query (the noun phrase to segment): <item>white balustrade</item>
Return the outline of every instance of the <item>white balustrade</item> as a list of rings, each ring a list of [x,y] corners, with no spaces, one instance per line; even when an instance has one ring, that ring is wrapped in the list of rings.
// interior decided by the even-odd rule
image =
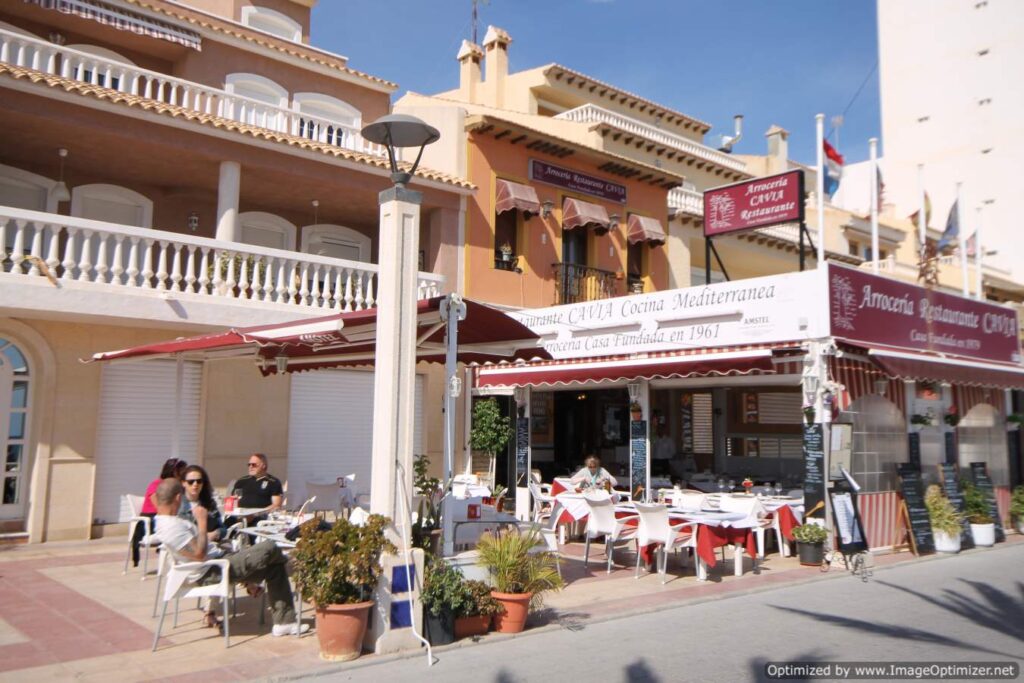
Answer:
[[[558,114],[554,118],[583,123],[605,123],[637,136],[672,147],[687,154],[739,172],[746,172],[746,166],[744,162],[731,156],[679,135],[663,130],[644,122],[593,104],[586,104]]]
[[[230,93],[223,90],[57,45],[0,29],[0,62],[16,65],[188,109],[205,114],[212,115],[358,152],[387,158],[386,148],[363,139],[359,130],[347,125]]]
[[[703,216],[703,194],[700,192],[678,187],[670,190],[668,196],[668,205],[673,208],[685,210],[687,212],[696,215]]]
[[[355,311],[375,306],[378,265],[212,239],[0,206],[1,276],[39,277],[48,274],[59,282],[74,282],[110,288],[153,289],[153,296],[173,294],[192,298],[217,297],[246,302],[281,304],[328,311]],[[441,295],[443,276],[420,272],[416,284],[419,299]]]

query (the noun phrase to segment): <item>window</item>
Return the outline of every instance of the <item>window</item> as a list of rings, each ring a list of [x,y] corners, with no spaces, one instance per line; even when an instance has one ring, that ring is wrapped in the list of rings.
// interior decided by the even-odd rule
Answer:
[[[365,262],[370,262],[371,238],[350,228],[341,225],[321,224],[302,227],[302,252],[352,261]]]
[[[880,248],[879,253],[879,260],[884,260],[888,259],[888,251]]]
[[[299,136],[336,146],[351,147],[350,140],[361,128],[361,112],[351,105],[339,99],[317,93],[305,93],[294,94],[294,110],[307,115],[299,119]]]
[[[294,42],[302,42],[302,26],[297,22],[284,14],[265,7],[253,6],[243,6],[241,12],[241,23],[257,30]]]
[[[6,339],[0,339],[0,445],[4,468],[0,472],[0,519],[20,517],[23,513],[25,475],[27,467],[30,394],[30,371],[26,357],[18,347]]]
[[[519,212],[515,210],[508,210],[495,215],[495,229],[494,248],[495,268],[510,271],[516,269],[518,251],[517,238]]]
[[[860,246],[858,242],[854,241],[849,241],[848,246],[848,253],[853,256],[860,256]]]
[[[88,184],[72,188],[71,211],[72,216],[131,226],[146,228],[152,228],[153,202],[142,194],[121,186],[106,184]]]
[[[644,292],[645,256],[645,242],[638,242],[634,244],[628,244],[627,249],[627,284],[629,293],[638,294]]]
[[[57,209],[56,199],[52,197],[51,191],[56,184],[54,180],[10,166],[0,165],[0,205],[36,211],[55,213]],[[13,235],[7,238],[13,243]]]
[[[752,388],[748,390],[729,390],[728,395],[728,430],[727,453],[729,457],[792,459],[799,459],[802,455],[802,444],[801,427],[802,422],[801,403],[802,397],[799,391],[788,390],[756,389]]]
[[[288,221],[276,215],[264,212],[247,212],[239,214],[239,222],[240,230],[239,241],[246,244],[290,251],[294,251],[296,240],[296,227]]]
[[[71,77],[77,80],[117,90],[121,89],[123,69],[97,62],[69,53],[65,69],[70,71]],[[81,44],[67,46],[68,49],[93,55],[105,61],[118,63],[128,66],[134,66],[133,62],[125,57],[111,50],[93,45]]]
[[[841,421],[853,424],[852,435],[851,474],[862,487],[862,494],[896,490],[896,463],[907,462],[907,434],[905,418],[895,405],[882,396],[870,394],[858,398],[841,417]]]
[[[224,88],[226,92],[246,99],[230,99],[222,104],[221,115],[247,124],[284,132],[287,128],[285,113],[279,110],[288,109],[289,97],[287,90],[272,80],[252,73],[233,73],[226,76]]]
[[[985,462],[993,485],[998,486],[1008,486],[1010,482],[1008,466],[1007,442],[1004,422],[996,408],[983,402],[971,408],[963,417],[957,429],[959,445],[959,464],[964,477],[970,471],[970,462]]]

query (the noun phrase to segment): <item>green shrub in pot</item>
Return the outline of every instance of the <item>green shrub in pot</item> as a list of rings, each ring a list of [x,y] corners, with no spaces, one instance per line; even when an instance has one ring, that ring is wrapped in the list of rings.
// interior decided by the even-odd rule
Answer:
[[[469,580],[464,583],[465,597],[460,611],[456,613],[455,622],[455,635],[456,639],[486,634],[490,628],[492,617],[503,612],[503,608],[500,602],[493,597],[491,587],[481,580]]]
[[[1019,485],[1013,489],[1010,506],[1010,514],[1016,525],[1018,530],[1023,534],[1024,524],[1024,485]]]
[[[454,620],[457,615],[467,609],[468,596],[463,575],[460,569],[441,559],[431,561],[425,573],[424,582],[420,597],[424,608],[425,630],[428,638],[433,645],[447,644],[454,641]]]
[[[796,540],[801,543],[812,544],[823,544],[827,537],[827,530],[822,526],[815,524],[804,524],[793,529],[793,535]]]
[[[962,490],[965,508],[965,515],[970,523],[975,525],[994,524],[994,519],[990,516],[988,503],[984,491],[969,482],[964,482],[962,486]]]
[[[938,485],[932,484],[927,489],[925,495],[925,506],[928,513],[937,551],[953,553],[959,552],[961,544],[960,537],[961,537],[963,516],[956,510]]]

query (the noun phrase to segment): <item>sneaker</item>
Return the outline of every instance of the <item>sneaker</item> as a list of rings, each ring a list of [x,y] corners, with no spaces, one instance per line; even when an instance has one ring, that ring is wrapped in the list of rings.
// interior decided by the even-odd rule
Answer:
[[[273,625],[272,632],[273,637],[279,637],[291,635],[298,635],[306,633],[310,630],[309,624],[296,625],[294,622],[292,623]]]

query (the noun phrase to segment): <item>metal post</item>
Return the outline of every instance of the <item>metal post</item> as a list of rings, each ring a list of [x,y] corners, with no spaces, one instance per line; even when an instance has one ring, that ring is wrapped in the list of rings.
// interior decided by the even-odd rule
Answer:
[[[184,360],[180,353],[175,355],[176,365],[175,390],[174,401],[174,414],[171,439],[171,456],[175,458],[180,458],[180,437],[181,423],[183,384]]]
[[[817,267],[821,268],[825,261],[825,250],[824,246],[825,238],[824,184],[825,167],[824,163],[824,114],[816,114],[817,147],[817,169],[818,169],[816,186],[817,202],[818,235],[817,256]]]
[[[878,192],[877,138],[870,138],[869,143],[871,170],[871,189],[870,193],[871,201],[871,243],[873,266],[873,273],[878,274],[880,269],[879,256],[880,247],[879,242],[878,201],[879,201]]]
[[[711,252],[712,246],[711,239],[705,236],[705,285],[711,284]]]
[[[445,417],[443,470],[442,533],[443,555],[448,556],[454,554],[453,522],[451,512],[451,484],[454,468],[455,430],[455,400],[458,396],[456,384],[461,382],[457,375],[458,322],[466,317],[466,307],[459,296],[450,294],[442,301],[440,309],[441,317],[446,323],[445,341],[446,345],[445,370],[444,416]]]

